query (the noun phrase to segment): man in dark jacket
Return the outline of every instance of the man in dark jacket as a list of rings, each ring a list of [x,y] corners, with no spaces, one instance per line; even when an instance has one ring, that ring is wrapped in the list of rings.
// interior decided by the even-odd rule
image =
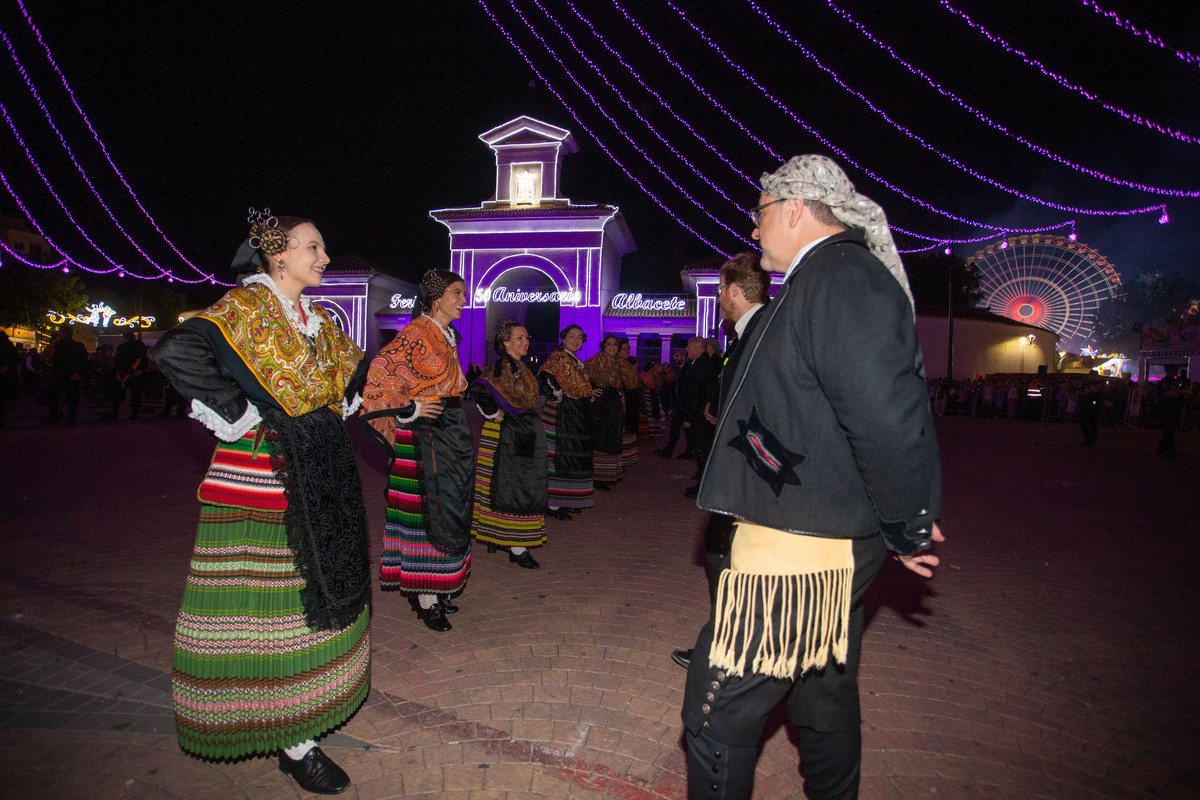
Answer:
[[[685,450],[678,455],[678,459],[691,459],[695,457],[690,429],[684,429],[685,414],[683,410],[683,393],[687,384],[691,361],[683,353],[677,352],[672,355],[673,379],[671,380],[672,375],[665,376],[665,389],[670,399],[672,410],[668,441],[664,447],[653,451],[658,455],[665,458],[671,458],[682,431],[685,441]]]
[[[64,324],[59,329],[53,347],[49,393],[49,423],[60,422],[59,396],[65,392],[67,405],[66,424],[75,424],[81,392],[88,372],[88,356],[86,348],[83,344],[74,340],[71,326]]]
[[[704,468],[713,441],[714,423],[710,421],[712,406],[716,404],[719,391],[719,366],[715,357],[708,353],[706,340],[698,336],[690,339],[687,346],[688,365],[680,380],[680,410],[683,420],[683,425],[688,434],[689,449],[693,451],[697,464],[697,479]],[[699,484],[684,490],[685,497],[695,497]]]
[[[736,370],[742,353],[745,339],[752,333],[757,320],[761,319],[759,313],[769,299],[770,276],[760,267],[758,253],[739,253],[721,267],[717,292],[723,319],[734,325],[734,335],[728,340],[724,361],[719,374],[718,401],[705,411],[708,423],[715,426],[723,402],[729,391],[729,379]],[[726,515],[714,513],[710,517],[704,532],[705,561],[711,602],[715,602],[720,571],[728,555],[734,519]],[[672,659],[685,669],[689,666],[693,650],[676,649],[672,653]]]
[[[689,797],[743,798],[751,794],[759,737],[771,709],[782,701],[799,730],[805,780],[812,799],[857,798],[861,753],[857,671],[863,626],[862,598],[889,550],[908,568],[928,578],[939,561],[927,549],[943,538],[935,523],[940,511],[940,468],[908,286],[881,208],[857,192],[837,164],[822,156],[801,156],[762,178],[763,193],[752,215],[765,269],[787,274],[773,302],[762,311],[733,372],[697,503],[701,508],[737,518],[729,568],[722,572],[712,616],[698,637],[688,675],[682,714],[687,736]]]
[[[144,343],[138,339],[132,331],[123,332],[124,341],[116,348],[114,360],[117,380],[122,384],[107,417],[116,421],[126,392],[130,395],[131,412],[128,419],[137,420],[141,410],[143,373],[147,370],[147,349]]]

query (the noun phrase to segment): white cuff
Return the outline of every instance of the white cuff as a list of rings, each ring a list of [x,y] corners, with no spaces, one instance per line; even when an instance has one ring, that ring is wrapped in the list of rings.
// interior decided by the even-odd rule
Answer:
[[[192,399],[190,417],[197,420],[224,442],[235,442],[258,425],[263,420],[255,405],[247,402],[247,409],[240,419],[232,423],[227,422],[224,418],[198,400]]]
[[[490,415],[483,412],[482,409],[478,409],[483,417],[488,420],[494,420],[498,416],[499,416],[502,410],[498,408],[494,413]]]
[[[362,395],[356,393],[352,402],[348,403],[343,397],[342,402],[342,417],[344,421],[356,412],[362,403]]]
[[[423,405],[418,401],[413,400],[414,410],[412,414],[406,417],[401,417],[400,415],[396,415],[395,419],[397,425],[403,425],[413,421],[419,416]]]
[[[553,395],[555,400],[560,400],[563,396],[563,392],[561,389],[553,390]]]

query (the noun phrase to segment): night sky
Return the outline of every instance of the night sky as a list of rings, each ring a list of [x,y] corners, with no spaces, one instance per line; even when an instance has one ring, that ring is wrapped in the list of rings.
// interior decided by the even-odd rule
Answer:
[[[581,151],[564,158],[563,192],[574,201],[620,205],[641,253],[625,265],[623,289],[676,292],[684,263],[748,248],[750,222],[740,209],[755,205],[758,189],[722,160],[754,179],[790,155],[840,148],[862,168],[847,168],[860,190],[882,203],[894,226],[930,235],[963,238],[985,232],[929,211],[866,175],[867,171],[956,216],[996,225],[1046,226],[1075,218],[1080,239],[1107,256],[1129,280],[1142,269],[1183,272],[1200,281],[1200,201],[1115,186],[1058,165],[979,122],[887,56],[837,13],[841,9],[941,85],[1015,133],[1087,168],[1148,185],[1200,190],[1200,144],[1185,143],[1122,119],[1044,76],[970,27],[936,0],[788,0],[680,2],[681,9],[760,84],[748,83],[662,0],[578,0],[574,5],[658,96],[638,84],[564,0],[514,0],[517,8],[563,59],[557,63],[506,0],[486,4],[534,65],[527,64],[479,2],[408,3],[24,2],[98,134],[142,203],[187,258],[207,269],[224,269],[244,232],[247,205],[313,217],[334,255],[357,255],[406,280],[448,262],[448,233],[427,216],[428,209],[476,205],[493,194],[493,156],[478,134],[523,113],[572,130]],[[990,31],[1109,103],[1200,138],[1200,70],[1073,0],[995,3],[984,0],[946,0]],[[95,186],[135,240],[162,264],[194,278],[132,202],[71,105],[14,0],[1,0],[0,24]],[[136,271],[139,258],[83,184],[4,49],[0,69],[3,104],[75,219],[102,248]],[[1166,203],[1172,223],[1159,226],[1157,214],[1105,218],[1058,210],[1010,196],[948,165],[901,134],[804,56],[755,10],[763,10],[850,87],[938,149],[1006,186],[1068,206],[1117,210]],[[0,168],[48,231],[79,261],[104,265],[51,199],[6,125],[0,125]],[[1172,47],[1200,54],[1200,5],[1193,0],[1153,3],[1104,0],[1100,6],[1161,37]],[[632,106],[632,112],[578,54],[540,7],[552,15]],[[771,95],[828,141],[817,138],[766,96]],[[688,227],[658,206],[613,157]],[[0,193],[0,212],[19,215],[10,197]],[[923,245],[918,239],[896,234],[901,250]],[[665,62],[650,40],[666,47],[678,67]],[[568,71],[597,99],[610,119],[572,81]],[[685,192],[734,232],[728,231],[683,196]],[[669,147],[688,159],[713,185],[698,177]],[[677,115],[711,144],[711,150],[688,132]],[[680,75],[690,71],[711,101]],[[961,244],[955,252],[969,257],[979,246]],[[643,27],[635,31],[622,8]]]

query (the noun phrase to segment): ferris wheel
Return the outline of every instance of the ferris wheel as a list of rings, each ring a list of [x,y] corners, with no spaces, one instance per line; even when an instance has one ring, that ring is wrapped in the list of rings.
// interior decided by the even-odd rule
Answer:
[[[992,312],[1025,323],[1054,331],[1060,335],[1059,350],[1077,352],[1091,343],[1095,315],[1102,302],[1113,297],[1120,285],[1120,276],[1106,258],[1087,245],[1062,236],[1031,234],[1010,237],[1000,243],[988,246],[967,260],[980,268],[985,301]]]

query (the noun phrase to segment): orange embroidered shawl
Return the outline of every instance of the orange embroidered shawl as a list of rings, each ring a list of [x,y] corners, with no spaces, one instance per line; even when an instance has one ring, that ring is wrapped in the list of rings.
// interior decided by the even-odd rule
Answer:
[[[553,376],[566,396],[577,399],[585,398],[591,395],[592,388],[587,375],[577,357],[560,349],[552,352],[544,364],[540,367],[539,371],[547,372]]]
[[[408,324],[374,358],[369,369],[362,407],[364,413],[386,410],[398,411],[407,407],[415,400],[430,400],[450,396],[461,396],[467,386],[458,358],[457,347],[450,345],[438,324],[427,315],[421,315]],[[395,429],[394,414],[373,419],[369,421],[390,443]]]
[[[597,388],[623,388],[623,381],[620,366],[617,358],[609,356],[601,350],[583,363],[591,384]]]
[[[635,367],[625,358],[618,357],[618,364],[620,368],[623,382],[626,389],[637,389],[641,387],[642,383]]]

